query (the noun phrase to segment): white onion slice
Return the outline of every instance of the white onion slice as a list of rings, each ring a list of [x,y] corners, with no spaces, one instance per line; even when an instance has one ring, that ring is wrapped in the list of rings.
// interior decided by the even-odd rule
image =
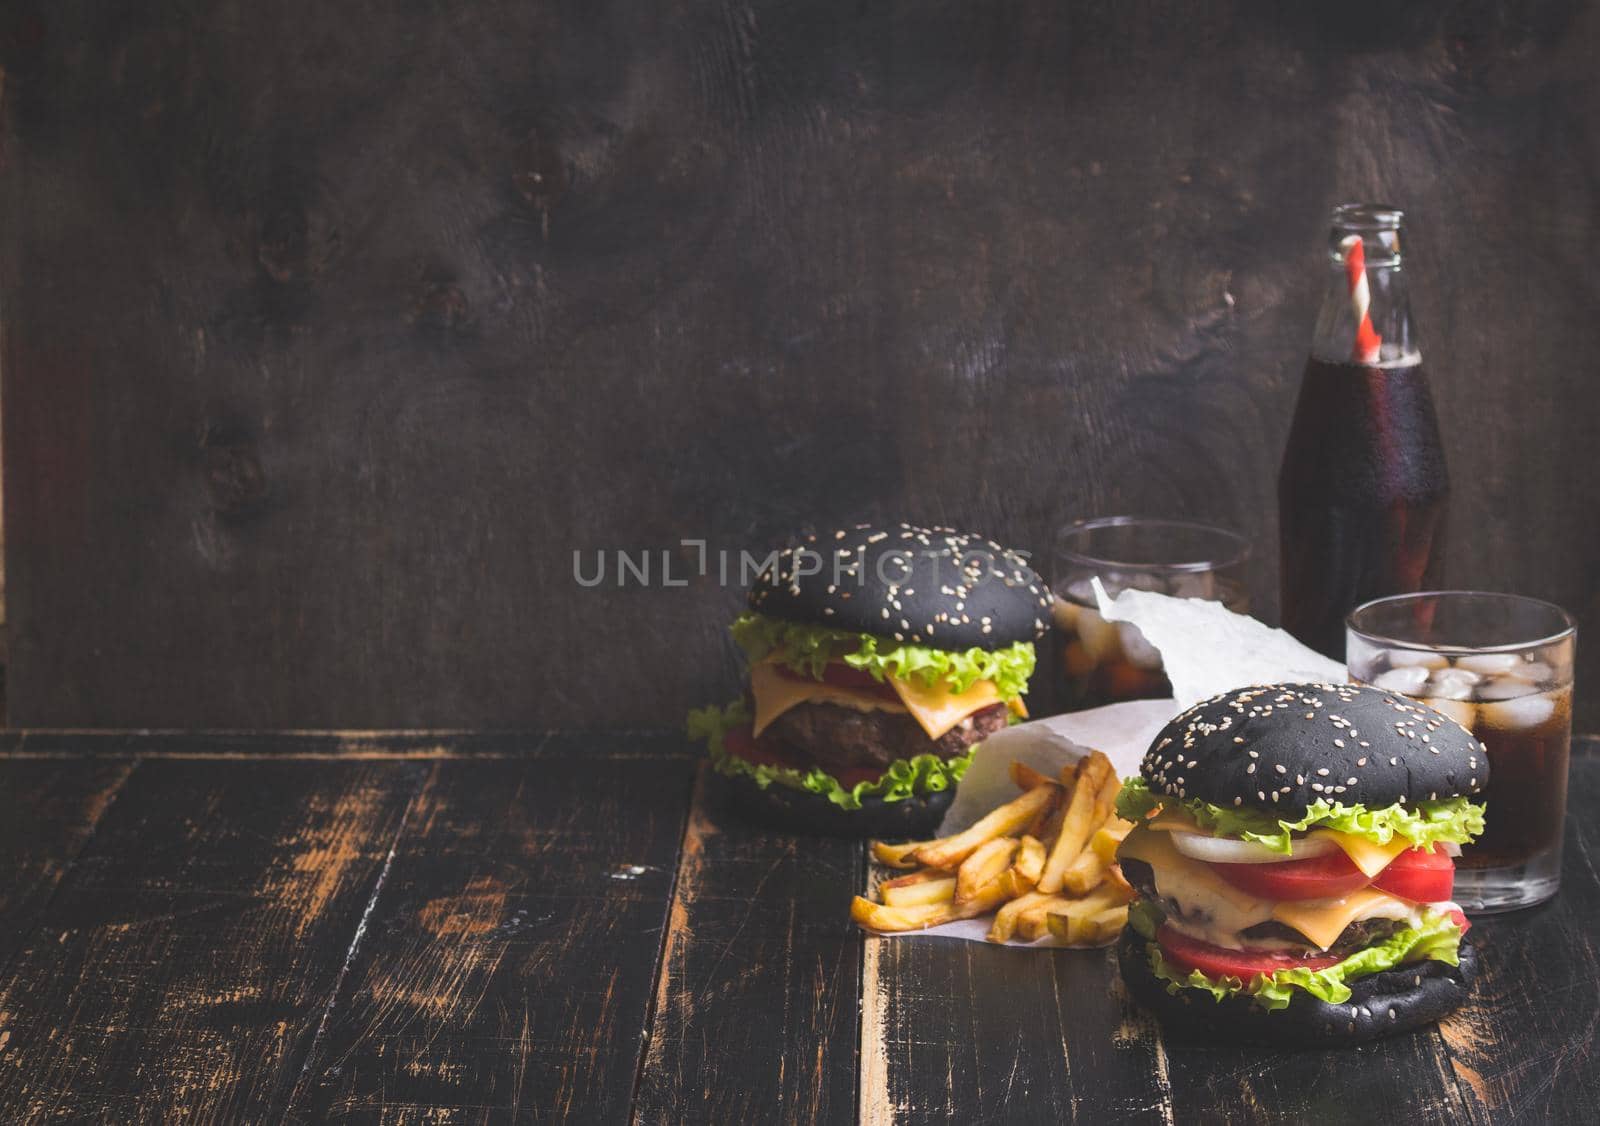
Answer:
[[[1445,841],[1446,842],[1439,842],[1437,846],[1444,854],[1453,857],[1459,857],[1461,854],[1461,846],[1457,843]]]
[[[1240,864],[1255,863],[1277,863],[1320,856],[1338,850],[1339,846],[1334,840],[1324,837],[1295,838],[1291,854],[1286,855],[1256,842],[1184,832],[1171,832],[1172,843],[1179,852],[1192,859],[1210,863]]]

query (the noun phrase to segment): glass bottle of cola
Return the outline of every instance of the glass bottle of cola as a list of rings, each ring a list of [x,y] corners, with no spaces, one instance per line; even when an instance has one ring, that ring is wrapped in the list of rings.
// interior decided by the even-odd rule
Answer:
[[[1432,397],[1410,313],[1407,279],[1402,267],[1402,211],[1373,204],[1346,204],[1333,210],[1326,289],[1279,474],[1280,602],[1283,627],[1306,644],[1338,660],[1344,657],[1344,618],[1354,607],[1373,598],[1441,587],[1449,480]]]

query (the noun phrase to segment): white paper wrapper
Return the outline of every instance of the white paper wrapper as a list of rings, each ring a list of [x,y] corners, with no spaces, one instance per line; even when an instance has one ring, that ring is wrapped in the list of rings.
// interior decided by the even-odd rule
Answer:
[[[1134,775],[1157,730],[1189,705],[1231,689],[1259,683],[1345,681],[1345,667],[1310,650],[1285,633],[1210,601],[1177,598],[1129,589],[1110,600],[1095,581],[1102,617],[1136,626],[1160,654],[1174,693],[1174,699],[1136,701],[1019,724],[991,737],[980,746],[940,829],[941,836],[960,831],[1017,793],[1009,777],[1009,763],[1018,760],[1050,775],[1097,749],[1106,754],[1124,778]],[[911,933],[984,942],[991,919],[986,916]],[[1049,938],[1031,945],[1051,945]]]

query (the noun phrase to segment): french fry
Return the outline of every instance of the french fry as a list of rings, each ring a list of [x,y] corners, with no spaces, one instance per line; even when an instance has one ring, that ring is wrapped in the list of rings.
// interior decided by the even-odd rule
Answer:
[[[949,919],[962,919],[973,918],[993,911],[1010,898],[1009,872],[1005,872],[979,889],[968,900],[952,903]]]
[[[1009,941],[1016,931],[1022,913],[1052,897],[1031,890],[1016,897],[999,908],[987,937],[990,942],[1003,943]]]
[[[951,903],[956,887],[956,877],[929,870],[929,874],[937,878],[902,884],[897,880],[880,887],[883,904],[895,907],[909,907]]]
[[[1093,848],[1085,848],[1067,869],[1063,875],[1063,889],[1071,895],[1081,896],[1089,893],[1102,882],[1109,867],[1109,861]]]
[[[1052,912],[1047,917],[1048,929],[1055,938],[1068,946],[1095,946],[1102,945],[1116,938],[1120,933],[1127,920],[1127,906],[1115,906],[1102,909],[1089,915]]]
[[[975,898],[980,888],[984,888],[1006,871],[1019,847],[1017,840],[1009,837],[1000,837],[986,842],[973,851],[967,859],[962,862],[957,872],[954,898],[956,905],[960,906]]]
[[[1055,841],[1038,884],[1038,890],[1049,893],[1059,892],[1064,885],[1065,872],[1083,850],[1093,832],[1105,820],[1105,810],[1100,807],[1107,777],[1114,777],[1115,772],[1106,756],[1096,750],[1080,764],[1060,832]]]
[[[1047,844],[1055,841],[1059,834],[1066,807],[1067,793],[1058,787],[1053,802],[1039,813],[1028,827],[1026,833]]]
[[[919,866],[914,854],[919,850],[933,843],[929,841],[922,841],[893,844],[873,840],[871,847],[873,857],[879,864],[896,869],[911,869]]]
[[[1016,929],[1016,936],[1026,941],[1035,941],[1044,935],[1048,928],[1048,916],[1052,913],[1067,913],[1074,912],[1081,901],[1058,895],[1045,895],[1042,900],[1031,905],[1019,914]]]
[[[1018,851],[1013,862],[1012,871],[1016,873],[1019,881],[1025,881],[1030,889],[1036,885],[1042,873],[1046,855],[1046,849],[1040,840],[1029,835],[1025,835],[1020,838]]]
[[[1009,836],[1029,824],[1037,812],[1052,799],[1056,789],[1050,785],[1027,791],[1017,798],[993,811],[960,834],[925,844],[915,852],[918,862],[928,867],[954,869],[984,843],[999,837]]]
[[[1091,836],[1089,847],[1103,859],[1107,865],[1114,863],[1116,849],[1132,828],[1132,824],[1114,816]]]
[[[934,869],[921,869],[909,875],[897,877],[885,881],[878,886],[880,890],[902,888],[950,877],[951,874]]]
[[[1119,865],[1113,864],[1109,869],[1107,875],[1107,884],[1115,888],[1122,897],[1122,903],[1131,902],[1136,896],[1135,890],[1122,873]]]
[[[866,898],[858,896],[853,899],[850,916],[860,926],[877,932],[898,932],[924,929],[948,921],[951,917],[949,904],[935,904],[920,906],[898,907],[874,903]]]
[[[1018,761],[1013,761],[1009,768],[1010,777],[1019,790],[1028,790],[1048,785],[1055,785],[1055,780],[1035,769]]]

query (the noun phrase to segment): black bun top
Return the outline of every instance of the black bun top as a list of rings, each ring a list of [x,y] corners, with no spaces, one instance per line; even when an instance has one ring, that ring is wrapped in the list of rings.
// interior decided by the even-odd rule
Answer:
[[[1141,765],[1141,773],[1153,791],[1182,798],[1196,798],[1221,807],[1254,807],[1285,815],[1301,815],[1317,799],[1374,808],[1480,793],[1488,784],[1489,768],[1485,747],[1458,723],[1412,700],[1370,687],[1348,684],[1279,684],[1238,689],[1196,704],[1168,723],[1155,738]]]
[[[1042,636],[1050,623],[1053,594],[1022,557],[990,540],[948,529],[900,524],[881,528],[870,525],[808,535],[778,553],[775,564],[761,571],[749,595],[749,608],[771,617],[953,650],[997,649]]]

